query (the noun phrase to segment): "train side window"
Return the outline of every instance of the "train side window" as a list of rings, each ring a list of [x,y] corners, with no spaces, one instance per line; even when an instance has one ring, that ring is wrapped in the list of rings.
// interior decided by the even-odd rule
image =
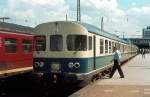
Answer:
[[[112,46],[110,45],[112,45],[110,40],[109,42],[109,53],[112,53]]]
[[[115,42],[115,47],[120,50],[120,46],[119,42]]]
[[[92,50],[92,37],[90,36],[88,37],[89,47],[88,45],[89,48],[87,49]]]
[[[111,52],[113,53],[113,50],[115,46],[114,47],[114,42],[112,42],[112,48]]]
[[[108,40],[105,40],[105,53],[108,53]]]
[[[45,51],[46,47],[46,37],[44,36],[35,36],[35,50],[38,51]]]
[[[26,54],[27,53],[32,51],[32,41],[30,40],[23,40],[23,50]]]
[[[87,49],[87,36],[85,35],[68,35],[67,38],[67,49],[70,51],[86,51]]]
[[[62,35],[51,35],[50,38],[50,50],[53,51],[62,51],[63,49],[63,39]]]
[[[3,40],[1,36],[0,38],[0,46],[1,48],[3,44]]]
[[[5,44],[5,52],[8,53],[16,53],[17,51],[17,40],[13,38],[5,38],[4,42]]]
[[[103,54],[104,52],[104,43],[103,39],[100,39],[100,54]]]
[[[121,43],[120,47],[120,51],[123,52],[123,45]]]
[[[123,52],[125,52],[125,45],[123,45]]]
[[[121,53],[121,45],[120,47],[121,44],[119,42],[117,47],[120,51]]]
[[[118,45],[116,41],[115,43],[115,47],[118,47]]]
[[[124,50],[124,52],[127,52],[127,45],[125,45]]]

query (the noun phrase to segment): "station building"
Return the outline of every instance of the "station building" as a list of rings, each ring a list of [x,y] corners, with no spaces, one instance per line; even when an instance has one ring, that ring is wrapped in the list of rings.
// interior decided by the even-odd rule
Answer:
[[[138,46],[140,50],[141,49],[146,48],[146,49],[150,49],[150,26],[145,27],[147,28],[143,28],[142,33],[142,38],[125,38],[125,40],[129,41],[134,44]]]
[[[128,40],[132,41],[130,42],[138,46],[140,49],[145,48],[150,48],[150,37],[149,39],[147,38],[129,38]]]
[[[147,28],[143,28],[143,38],[146,39],[150,39],[150,26],[145,27]]]

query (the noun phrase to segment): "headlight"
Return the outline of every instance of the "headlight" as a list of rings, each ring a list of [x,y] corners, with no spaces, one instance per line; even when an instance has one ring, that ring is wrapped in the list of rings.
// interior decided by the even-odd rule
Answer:
[[[69,62],[68,65],[68,67],[72,69],[72,68],[76,68],[76,69],[80,67],[80,63],[76,62],[77,63]]]
[[[73,68],[74,64],[73,62],[69,62],[68,65],[69,68]]]
[[[60,64],[58,63],[52,63],[51,66],[51,70],[54,71],[59,71],[60,69]]]
[[[40,67],[42,68],[44,66],[44,62],[38,62],[38,61],[34,63],[35,68]]]
[[[77,62],[73,65],[75,65],[75,68],[79,68],[80,67],[80,63]]]

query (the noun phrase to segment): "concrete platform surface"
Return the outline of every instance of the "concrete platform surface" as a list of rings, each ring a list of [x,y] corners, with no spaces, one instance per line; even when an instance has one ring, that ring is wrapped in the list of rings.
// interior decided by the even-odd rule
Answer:
[[[143,55],[138,55],[134,58],[128,62],[123,65],[122,67],[125,77],[126,78],[120,78],[120,77],[117,71],[114,76],[110,79],[101,79],[93,83],[82,89],[70,96],[71,97],[150,97],[150,54],[146,54],[144,59],[142,56]]]

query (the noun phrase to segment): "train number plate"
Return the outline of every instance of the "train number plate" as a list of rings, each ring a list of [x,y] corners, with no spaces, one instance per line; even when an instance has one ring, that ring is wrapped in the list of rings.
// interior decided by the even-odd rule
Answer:
[[[58,63],[52,63],[51,66],[51,71],[54,72],[60,71],[60,64]]]

